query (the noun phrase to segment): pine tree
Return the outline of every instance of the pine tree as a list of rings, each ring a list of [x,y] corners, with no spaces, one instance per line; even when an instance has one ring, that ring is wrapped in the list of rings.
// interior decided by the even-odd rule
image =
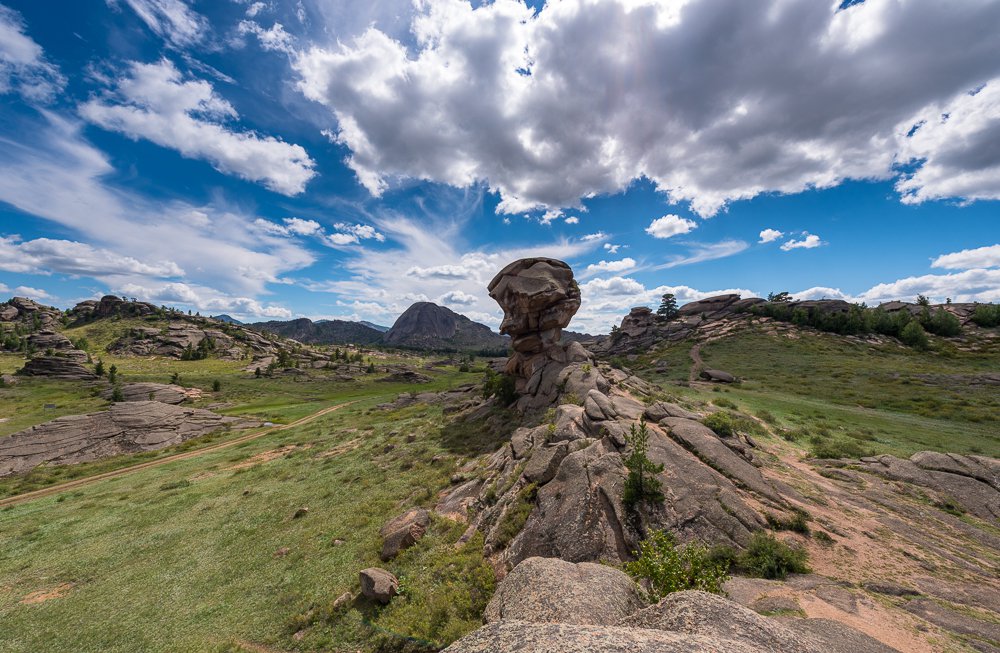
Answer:
[[[632,509],[637,509],[641,503],[654,503],[663,501],[662,485],[655,475],[663,471],[664,466],[653,462],[648,456],[649,434],[645,421],[640,421],[638,429],[633,423],[626,438],[630,450],[629,454],[623,458],[623,462],[628,471],[624,486],[623,503]]]
[[[660,305],[656,313],[660,317],[669,320],[677,316],[678,310],[675,294],[667,293],[662,296]]]

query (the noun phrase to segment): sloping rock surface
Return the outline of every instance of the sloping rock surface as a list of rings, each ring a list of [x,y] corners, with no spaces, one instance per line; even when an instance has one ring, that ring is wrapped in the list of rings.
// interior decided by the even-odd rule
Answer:
[[[27,471],[40,464],[70,464],[95,460],[120,454],[159,449],[210,433],[222,428],[247,428],[255,424],[237,418],[222,416],[206,410],[168,405],[153,401],[114,403],[107,411],[80,415],[62,417],[0,439],[0,476]]]
[[[555,558],[530,557],[519,564],[500,584],[484,613],[486,623],[507,619],[536,622],[550,622],[603,625],[613,625],[643,606],[640,590],[631,578],[613,567],[590,563],[575,564]]]
[[[30,359],[18,373],[24,376],[41,376],[60,379],[83,380],[93,380],[98,377],[74,358],[57,355],[51,356],[40,356]]]
[[[121,386],[122,396],[122,401],[128,402],[149,401],[154,401],[166,404],[177,405],[194,396],[200,395],[201,390],[190,390],[177,385],[146,382],[138,382],[134,383],[126,383]],[[110,399],[113,391],[109,389],[102,394],[105,398]]]

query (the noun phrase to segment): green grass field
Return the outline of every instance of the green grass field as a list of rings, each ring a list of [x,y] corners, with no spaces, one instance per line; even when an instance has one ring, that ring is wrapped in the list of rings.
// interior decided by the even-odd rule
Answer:
[[[357,402],[310,423],[219,451],[0,510],[0,651],[186,651],[241,650],[241,642],[304,650],[372,650],[377,645],[437,648],[476,627],[494,583],[477,540],[455,549],[464,526],[436,520],[426,538],[387,566],[402,578],[407,594],[385,609],[359,602],[337,613],[330,605],[344,591],[357,590],[357,571],[378,563],[378,529],[387,517],[415,505],[432,505],[466,452],[461,438],[442,436],[440,409],[424,406],[388,413],[370,408],[395,397],[403,388],[375,383],[344,387],[314,379],[270,394],[270,400],[247,409],[290,418],[348,400]],[[454,386],[477,376],[448,370],[420,390]],[[64,587],[66,595],[37,603],[21,603],[33,593]],[[239,469],[250,457],[285,447],[277,458]],[[240,396],[247,393],[231,375],[226,383]],[[310,509],[303,518],[292,518],[301,506]],[[207,375],[217,371],[211,364],[198,368]],[[297,403],[290,399],[301,386]]]
[[[700,351],[706,366],[727,370],[743,380],[732,386],[686,388],[686,381],[691,362],[682,360],[692,345],[687,341],[643,356],[634,364],[642,375],[664,386],[671,393],[691,400],[708,402],[723,396],[745,412],[761,416],[806,448],[825,442],[853,444],[867,453],[890,453],[906,457],[921,449],[1000,456],[1000,392],[996,386],[967,384],[958,377],[1000,370],[1000,351],[995,349],[973,354],[946,345],[925,353],[893,344],[880,346],[862,345],[830,334],[806,333],[795,339],[752,331],[703,345]],[[670,360],[670,371],[660,375],[648,369],[650,360]]]

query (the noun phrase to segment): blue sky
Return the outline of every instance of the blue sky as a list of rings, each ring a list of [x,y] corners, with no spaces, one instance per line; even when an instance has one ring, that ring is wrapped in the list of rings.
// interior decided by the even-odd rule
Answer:
[[[0,290],[64,307],[108,292],[240,319],[346,318],[389,324],[414,300],[436,301],[496,327],[501,314],[484,290],[494,273],[515,257],[544,254],[570,261],[581,283],[585,302],[572,328],[603,333],[634,305],[654,305],[665,291],[687,301],[727,290],[756,295],[785,289],[800,297],[835,297],[871,303],[923,294],[960,301],[1000,301],[1000,43],[991,27],[1000,23],[1000,2],[983,0],[952,6],[930,0],[868,0],[845,7],[813,0],[569,0],[542,2],[275,0],[0,0]]]

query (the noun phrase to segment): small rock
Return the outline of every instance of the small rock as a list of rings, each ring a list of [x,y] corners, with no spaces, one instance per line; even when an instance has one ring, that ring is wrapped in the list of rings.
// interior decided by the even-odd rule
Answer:
[[[333,546],[341,546],[345,544],[345,541],[341,539],[337,538],[332,541]]]
[[[737,380],[735,376],[727,372],[720,370],[706,369],[700,372],[700,378],[713,382],[724,383],[733,383]]]
[[[292,519],[298,519],[307,515],[309,511],[308,507],[299,507],[293,514]]]
[[[359,572],[360,585],[362,594],[367,598],[382,604],[388,604],[398,591],[399,581],[393,574],[383,569],[374,567],[365,569]]]
[[[341,595],[333,602],[332,606],[335,611],[347,605],[354,600],[354,595],[350,592],[346,592]]]
[[[408,443],[412,443],[416,441],[417,437],[415,434],[410,434],[406,436],[406,442]]]
[[[281,547],[274,552],[273,557],[278,558],[284,557],[290,553],[290,547]]]
[[[380,559],[387,561],[395,557],[402,551],[414,545],[425,534],[430,522],[430,517],[428,511],[424,509],[413,509],[394,518],[385,524],[380,531],[383,541],[383,546]]]

